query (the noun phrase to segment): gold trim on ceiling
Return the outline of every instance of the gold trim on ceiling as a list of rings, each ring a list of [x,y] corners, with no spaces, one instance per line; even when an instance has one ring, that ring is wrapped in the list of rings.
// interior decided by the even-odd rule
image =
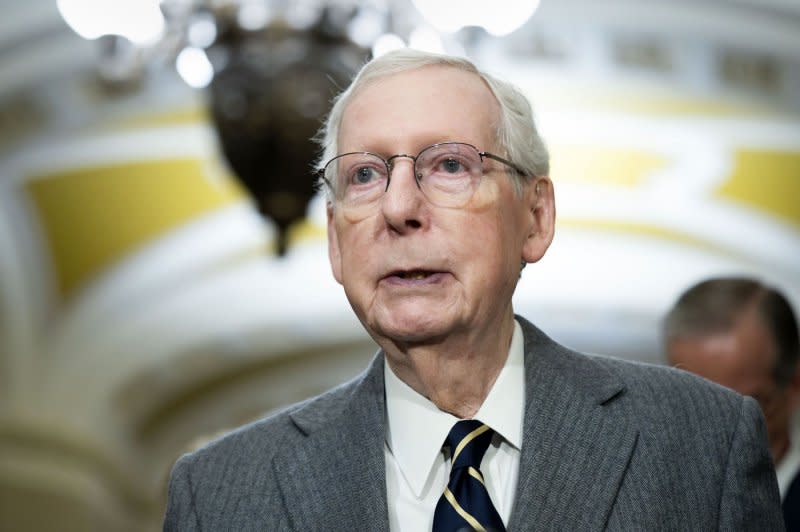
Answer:
[[[800,229],[800,152],[794,152],[774,150],[761,150],[742,148],[734,152],[735,165],[731,175],[715,192],[718,197],[737,202],[754,209],[768,213],[794,225],[796,229]]]
[[[551,174],[556,182],[591,183],[627,187],[637,187],[651,173],[668,165],[670,160],[662,156],[650,152],[608,147],[596,147],[585,145],[558,143],[551,146]]]
[[[61,295],[66,297],[109,266],[142,245],[195,218],[241,200],[245,196],[239,184],[227,177],[209,177],[203,160],[187,158],[129,162],[115,165],[89,167],[32,177],[26,184],[26,189],[37,210],[43,231],[50,245],[50,252]]]

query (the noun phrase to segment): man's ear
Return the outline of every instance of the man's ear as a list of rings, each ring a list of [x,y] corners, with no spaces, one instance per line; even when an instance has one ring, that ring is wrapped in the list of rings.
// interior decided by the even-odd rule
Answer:
[[[328,250],[329,259],[333,274],[334,277],[338,283],[342,284],[342,270],[341,255],[338,238],[335,226],[334,213],[333,207],[331,203],[327,203],[327,228]]]
[[[534,263],[542,258],[554,238],[555,220],[555,203],[553,185],[549,177],[537,177],[525,189],[525,200],[529,209],[530,222],[529,229],[523,248],[522,259],[528,263]]]

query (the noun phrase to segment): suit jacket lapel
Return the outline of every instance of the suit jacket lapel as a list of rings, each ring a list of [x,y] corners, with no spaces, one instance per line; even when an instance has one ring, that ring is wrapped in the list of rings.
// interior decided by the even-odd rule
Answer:
[[[526,405],[517,495],[509,526],[509,530],[554,529],[596,530],[604,528],[637,439],[637,433],[625,411],[624,386],[617,377],[600,364],[591,359],[562,348],[525,320],[518,317],[525,335]]]
[[[383,355],[375,357],[366,373],[346,394],[337,396],[330,407],[300,409],[292,415],[292,419],[305,436],[299,443],[276,456],[273,465],[293,527],[297,530],[388,530],[384,453],[385,421],[383,370]]]

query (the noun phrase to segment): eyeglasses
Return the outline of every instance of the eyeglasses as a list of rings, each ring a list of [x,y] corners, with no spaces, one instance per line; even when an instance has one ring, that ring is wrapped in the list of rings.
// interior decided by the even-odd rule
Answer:
[[[413,173],[418,187],[429,201],[436,206],[457,208],[465,205],[472,196],[484,174],[483,163],[485,158],[493,159],[508,166],[522,176],[526,173],[510,161],[498,156],[478,149],[473,145],[457,142],[444,142],[425,147],[416,156],[405,154],[397,154],[385,159],[379,155],[369,152],[352,152],[339,155],[331,159],[314,174],[324,181],[333,193],[335,201],[346,209],[359,210],[376,205],[389,186],[394,163],[398,158],[410,158],[413,162]]]

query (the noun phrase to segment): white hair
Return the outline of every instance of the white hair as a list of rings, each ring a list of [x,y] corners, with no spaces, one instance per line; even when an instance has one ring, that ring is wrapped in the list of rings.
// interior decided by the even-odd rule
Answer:
[[[549,155],[543,141],[538,133],[529,101],[519,89],[480,70],[468,59],[405,48],[390,52],[365,64],[355,77],[347,89],[338,95],[324,124],[316,138],[322,149],[322,154],[317,163],[317,168],[321,168],[325,163],[338,154],[338,138],[341,121],[345,110],[352,99],[360,90],[382,78],[406,71],[431,66],[446,66],[475,74],[487,85],[499,104],[500,115],[495,134],[496,145],[506,153],[500,154],[513,162],[529,178],[533,176],[547,176],[549,172]],[[515,178],[514,182],[519,191],[522,187],[521,180]]]

